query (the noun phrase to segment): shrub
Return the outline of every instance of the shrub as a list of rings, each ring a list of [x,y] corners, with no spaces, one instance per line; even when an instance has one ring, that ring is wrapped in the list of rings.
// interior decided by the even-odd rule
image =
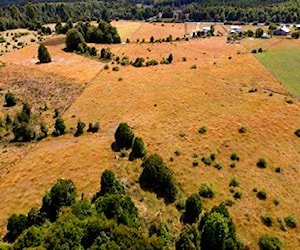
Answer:
[[[196,222],[202,209],[202,206],[200,198],[198,194],[195,193],[193,194],[187,198],[185,206],[185,212],[183,215],[183,219],[184,223],[188,223],[191,224]]]
[[[171,54],[170,54],[167,59],[169,63],[172,63],[173,59],[173,55]]]
[[[198,159],[194,159],[193,162],[192,166],[193,165],[195,167],[199,165],[199,163]]]
[[[190,69],[196,69],[198,67],[196,66],[198,65],[194,64],[192,65],[191,65]]]
[[[201,159],[204,164],[207,165],[211,165],[212,161],[210,157],[202,157]]]
[[[260,238],[258,243],[260,248],[260,250],[280,250],[282,246],[281,240],[276,236],[269,234],[263,234]]]
[[[43,137],[47,137],[48,133],[48,128],[46,124],[42,122],[40,125],[40,129],[43,135]]]
[[[83,37],[81,33],[76,29],[71,29],[67,32],[66,37],[66,50],[70,52],[77,51],[79,47],[79,45],[84,43],[85,42]]]
[[[258,50],[258,53],[262,53],[263,51],[262,47],[261,49],[260,47]]]
[[[219,170],[221,170],[223,168],[222,164],[218,163],[214,164],[214,167]]]
[[[146,60],[143,58],[138,58],[140,57],[136,58],[132,65],[135,67],[142,67],[143,66],[143,62]]]
[[[239,128],[239,133],[246,133],[247,132],[247,128],[243,126]]]
[[[10,107],[15,106],[17,102],[17,98],[16,97],[12,92],[9,92],[5,94],[5,100],[6,104],[5,105],[6,107]]]
[[[210,156],[210,158],[213,162],[216,158],[216,157],[215,153],[211,153]]]
[[[267,194],[265,190],[261,190],[259,192],[258,190],[256,197],[257,195],[257,199],[258,198],[261,200],[266,200],[267,198]]]
[[[177,186],[174,178],[171,171],[169,169],[165,164],[160,156],[156,154],[154,154],[145,159],[142,165],[143,170],[139,178],[139,182],[142,188],[148,190],[155,192],[159,197],[163,197],[166,203],[172,203],[176,200],[177,194]]]
[[[146,66],[154,66],[158,65],[158,61],[157,61],[153,59],[151,60],[150,60],[146,62]]]
[[[239,157],[236,152],[233,152],[230,157],[232,161],[233,160],[234,162],[234,160],[239,161],[240,158]]]
[[[9,217],[7,225],[7,233],[4,240],[10,243],[14,242],[18,237],[28,226],[28,221],[26,216],[22,214],[19,215],[13,214]]]
[[[51,62],[51,58],[47,48],[44,44],[40,44],[38,50],[38,58],[40,63],[47,63]]]
[[[229,187],[233,186],[234,187],[238,187],[239,185],[239,183],[236,177],[233,177],[230,182]]]
[[[117,71],[115,72],[119,71],[119,67],[118,66],[114,66],[112,69],[112,71]]]
[[[232,206],[234,204],[234,200],[230,198],[231,199],[227,199],[224,204],[227,206]]]
[[[77,137],[83,134],[83,130],[85,126],[85,123],[80,120],[77,122],[77,129],[74,135],[76,137]]]
[[[261,158],[260,158],[257,163],[257,165],[256,163],[257,167],[262,168],[266,168],[267,167],[267,163],[265,159]]]
[[[300,137],[300,128],[295,131],[295,135],[298,137]]]
[[[206,133],[207,132],[207,128],[204,126],[203,126],[199,128],[198,132],[202,134]]]
[[[257,53],[257,51],[258,50],[254,49],[250,52],[253,53]]]
[[[231,163],[230,166],[231,168],[235,168],[236,164],[235,166],[235,163]]]
[[[123,147],[120,151],[120,157],[124,158],[125,156],[126,158],[127,152],[125,148],[124,148]]]
[[[58,136],[62,135],[66,133],[66,128],[63,118],[59,116],[59,117],[56,118],[55,122],[55,126],[54,130],[52,134],[54,136]]]
[[[133,140],[134,138],[134,134],[130,127],[129,127],[127,123],[120,123],[115,133],[115,140],[119,147],[128,149],[132,147]]]
[[[233,198],[237,199],[241,199],[242,195],[242,193],[238,191],[236,191],[233,196]]]
[[[277,173],[281,173],[281,167],[276,167],[275,172]]]
[[[178,149],[174,152],[176,156],[180,156],[181,155],[181,151]]]
[[[88,127],[87,132],[91,132],[94,133],[98,132],[99,128],[100,127],[99,122],[95,122],[95,124],[89,123]]]
[[[109,69],[109,65],[107,64],[104,66],[104,70],[108,70]]]
[[[142,139],[143,138],[137,137],[134,140],[132,148],[132,150],[129,157],[131,159],[129,160],[134,160],[136,158],[142,158],[146,155],[147,151],[145,148],[144,143]]]
[[[297,220],[292,216],[290,215],[286,217],[285,216],[284,220],[287,226],[291,228],[296,228],[297,226]]]
[[[274,198],[273,202],[274,204],[274,205],[278,206],[280,203],[280,199],[278,198]]]
[[[261,219],[262,223],[268,227],[271,227],[273,222],[273,217],[272,219],[271,215],[266,214],[266,215],[261,216]]]
[[[215,195],[213,188],[211,184],[203,183],[202,183],[199,190],[199,194],[201,197],[208,198],[213,198]]]

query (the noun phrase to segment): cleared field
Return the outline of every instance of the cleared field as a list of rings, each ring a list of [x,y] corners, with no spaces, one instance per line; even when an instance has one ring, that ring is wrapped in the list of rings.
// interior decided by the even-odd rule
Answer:
[[[294,40],[283,38],[278,38],[269,40],[264,40],[258,39],[246,41],[242,43],[250,50],[254,49],[263,48],[267,52],[255,54],[256,58],[267,68],[267,70],[283,84],[285,85],[289,92],[298,97],[300,97],[300,75],[299,71],[300,65],[300,51],[299,47],[300,43],[298,40]]]
[[[127,192],[131,194],[139,209],[139,213],[148,224],[160,213],[163,219],[169,219],[176,233],[180,231],[179,214],[173,205],[166,206],[152,194],[142,191],[136,182],[141,170],[140,161],[131,162],[121,158],[110,149],[115,130],[120,122],[127,122],[134,130],[135,134],[142,137],[149,152],[160,154],[172,170],[179,184],[182,197],[197,192],[201,183],[212,183],[216,192],[216,197],[211,200],[203,200],[206,210],[233,196],[228,186],[232,177],[236,176],[240,183],[238,190],[242,193],[242,199],[237,201],[229,209],[237,228],[238,235],[250,249],[258,249],[257,242],[262,233],[271,232],[281,237],[285,249],[298,249],[300,240],[300,228],[281,232],[277,219],[291,214],[300,222],[300,167],[299,163],[300,149],[299,139],[293,133],[300,125],[300,103],[287,104],[285,100],[288,93],[243,46],[238,44],[227,44],[225,37],[193,40],[188,42],[131,44],[109,46],[117,56],[128,56],[132,61],[137,57],[159,60],[172,52],[174,59],[172,64],[138,68],[118,65],[120,69],[117,73],[111,69],[117,64],[109,64],[110,69],[100,71],[82,93],[64,115],[68,127],[75,127],[79,118],[86,123],[100,121],[101,133],[74,138],[71,134],[58,138],[51,138],[34,145],[28,145],[22,148],[8,147],[2,150],[1,157],[8,163],[9,172],[2,170],[0,188],[0,223],[3,233],[7,216],[12,212],[27,212],[31,206],[40,204],[42,196],[57,178],[72,178],[78,188],[78,194],[83,193],[89,198],[99,187],[99,178],[104,169],[109,168],[115,171],[118,176],[130,184]],[[152,34],[154,37],[179,36],[183,30],[169,23],[165,31],[166,25],[144,23],[129,39],[149,39]],[[216,161],[224,167],[219,171],[212,166],[208,167],[201,162],[201,158],[216,152]],[[260,216],[268,213],[274,217],[274,227],[268,228],[261,223]],[[268,197],[266,201],[257,200],[254,189],[266,189]],[[235,151],[239,155],[240,159],[235,168],[230,168],[230,154]],[[80,57],[87,61],[70,68],[84,74],[89,59]],[[265,158],[268,164],[266,169],[258,169],[255,164],[259,158]],[[194,153],[198,155],[199,167],[192,167]],[[206,126],[208,130],[206,134],[198,134],[198,128],[202,126]],[[239,134],[238,129],[242,126],[248,127],[246,134]],[[273,198],[280,198],[280,206],[273,205]],[[282,173],[274,173],[277,166],[282,166]],[[258,92],[248,93],[250,88],[257,88]],[[64,57],[65,53],[60,50],[56,54]],[[173,154],[177,150],[181,151],[180,157]],[[26,55],[16,55],[22,58],[27,61]],[[21,68],[28,69],[25,65],[19,64]],[[47,66],[40,72],[47,72]],[[56,69],[63,75],[63,70]],[[48,65],[50,71],[54,66]]]

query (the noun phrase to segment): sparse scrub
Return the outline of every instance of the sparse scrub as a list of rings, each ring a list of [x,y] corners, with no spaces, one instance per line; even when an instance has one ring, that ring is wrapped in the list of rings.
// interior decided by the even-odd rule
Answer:
[[[202,134],[206,133],[207,131],[207,127],[203,126],[199,128],[198,132]]]
[[[263,234],[260,238],[258,243],[260,248],[260,250],[280,250],[282,246],[281,240],[276,236],[269,234]]]
[[[239,186],[239,182],[236,177],[233,177],[230,182],[229,185],[229,187],[238,187]]]
[[[239,161],[240,158],[239,157],[236,152],[233,152],[230,157],[232,161]]]
[[[6,102],[5,106],[7,107],[11,107],[16,105],[17,101],[17,99],[14,93],[10,92],[9,92],[5,94],[5,102]]]
[[[181,155],[181,151],[178,149],[174,152],[176,156],[180,156]]]
[[[273,223],[273,219],[271,215],[267,214],[262,216],[261,215],[261,219],[262,223],[268,227],[271,227]]]
[[[193,166],[195,167],[199,165],[199,163],[198,159],[194,159],[193,162]]]
[[[240,191],[236,191],[233,196],[234,199],[241,199],[242,197],[242,193]]]
[[[203,183],[202,183],[199,190],[199,194],[201,197],[208,198],[213,198],[215,195],[215,193],[211,184]]]
[[[119,67],[118,66],[114,66],[112,69],[112,71],[116,71],[115,72],[119,71]]]
[[[261,200],[266,200],[267,198],[267,194],[265,190],[261,190],[259,192],[258,190],[256,197],[257,195],[257,199],[258,198]]]
[[[99,122],[95,122],[94,124],[90,123],[89,123],[88,127],[87,132],[91,132],[94,133],[98,132],[99,128],[100,127]]]
[[[267,163],[265,159],[264,158],[260,158],[257,163],[257,165],[256,163],[257,167],[262,168],[266,168],[267,167]]]
[[[219,170],[221,170],[223,167],[221,163],[217,163],[213,165],[215,166],[214,167]]]
[[[291,228],[296,228],[297,226],[297,220],[291,215],[290,215],[286,217],[285,216],[284,220],[287,226]]]

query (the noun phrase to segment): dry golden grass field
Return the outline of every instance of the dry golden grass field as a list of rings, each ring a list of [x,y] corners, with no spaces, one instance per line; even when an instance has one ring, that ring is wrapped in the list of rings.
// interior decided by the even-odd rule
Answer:
[[[143,138],[149,153],[158,153],[172,170],[179,185],[181,196],[185,197],[198,190],[201,183],[212,183],[217,195],[213,200],[203,199],[204,207],[208,209],[233,196],[229,189],[229,183],[232,177],[237,177],[241,187],[235,188],[243,194],[229,209],[237,229],[238,235],[250,249],[258,249],[257,241],[262,233],[271,232],[282,238],[284,249],[300,249],[300,140],[293,133],[300,126],[300,105],[242,44],[226,44],[226,37],[209,38],[169,43],[133,43],[109,46],[117,57],[127,56],[132,60],[138,57],[160,60],[172,53],[175,61],[171,64],[136,68],[132,66],[119,66],[119,72],[111,71],[116,64],[109,63],[109,70],[104,70],[102,62],[62,51],[63,45],[60,40],[48,41],[47,46],[54,61],[47,65],[36,65],[37,45],[32,45],[18,51],[4,55],[0,59],[6,66],[0,68],[1,75],[7,76],[0,81],[11,82],[16,72],[22,71],[38,78],[41,87],[49,76],[65,83],[69,93],[71,84],[77,90],[68,101],[73,103],[63,103],[65,93],[61,93],[55,98],[62,99],[61,107],[68,107],[63,115],[68,128],[75,127],[79,118],[86,123],[100,121],[100,133],[83,135],[76,138],[71,134],[56,138],[48,138],[39,142],[18,147],[10,144],[1,146],[0,223],[2,236],[5,232],[6,220],[11,213],[27,213],[30,207],[40,205],[43,194],[59,178],[71,178],[77,186],[79,195],[83,192],[87,198],[99,189],[99,178],[104,169],[110,168],[121,178],[129,183],[128,193],[132,195],[142,217],[147,224],[158,215],[172,222],[174,232],[179,233],[181,226],[179,220],[180,214],[173,205],[166,206],[152,194],[142,191],[137,182],[141,169],[141,161],[130,162],[111,150],[115,130],[120,122],[127,122],[138,136]],[[184,29],[183,24],[168,24],[134,23],[128,27],[126,22],[113,23],[120,28],[121,37],[132,40],[154,37],[183,36]],[[298,220],[298,228],[281,231],[277,219],[292,215]],[[216,153],[216,161],[224,166],[221,170],[202,164],[201,157]],[[260,215],[271,214],[274,219],[274,226],[269,228],[262,224]],[[254,188],[267,190],[267,201],[262,201],[257,198]],[[234,151],[241,157],[235,168],[231,168],[230,154]],[[268,165],[266,169],[255,167],[259,158],[264,158]],[[199,167],[192,167],[194,153],[199,157]],[[207,126],[206,134],[197,133],[200,126]],[[16,85],[3,84],[2,97],[10,86]],[[243,135],[237,131],[242,125],[248,129]],[[272,201],[276,198],[281,201],[277,207]],[[282,169],[281,174],[274,171],[279,165]],[[257,92],[249,93],[250,88],[257,88]],[[180,157],[173,154],[177,150],[181,151]],[[18,78],[24,81],[24,76],[19,73]],[[50,87],[49,96],[54,91]],[[286,100],[294,100],[291,105]]]

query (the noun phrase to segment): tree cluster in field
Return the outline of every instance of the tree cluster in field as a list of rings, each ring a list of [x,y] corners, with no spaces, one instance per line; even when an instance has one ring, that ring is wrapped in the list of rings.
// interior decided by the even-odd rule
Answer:
[[[92,25],[88,22],[84,23],[80,21],[74,28],[70,25],[67,26],[71,28],[67,30],[66,35],[66,51],[71,52],[75,51],[82,54],[87,53],[91,56],[96,56],[97,52],[95,47],[90,48],[86,43],[104,43],[109,44],[116,43],[120,43],[121,41],[120,37],[115,27],[114,27],[109,23],[104,21],[100,21],[97,27]]]
[[[47,137],[49,134],[49,129],[46,123],[41,120],[41,113],[33,112],[31,105],[26,102],[22,104],[22,109],[16,112],[12,119],[8,113],[0,121],[0,140],[4,141],[17,142],[27,142],[40,140]],[[64,119],[56,108],[53,116],[54,120],[54,126],[52,134],[55,137],[63,135],[67,132],[67,128],[65,124]],[[19,105],[17,104],[22,102],[11,92],[7,92],[5,95],[5,107],[10,108]],[[86,124],[80,120],[77,123],[77,128],[73,136],[79,136],[83,134]],[[99,128],[99,123],[97,122],[95,123],[89,123],[87,131],[93,133],[98,132]]]

